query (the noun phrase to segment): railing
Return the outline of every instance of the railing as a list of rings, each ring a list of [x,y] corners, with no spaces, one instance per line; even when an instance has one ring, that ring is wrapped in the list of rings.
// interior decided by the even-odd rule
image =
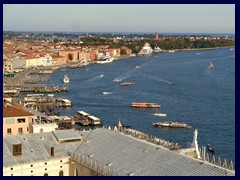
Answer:
[[[208,152],[207,154],[206,147],[202,146],[202,148],[199,148],[200,155],[202,160],[207,161],[208,161],[208,162],[221,167],[231,170],[235,170],[235,163],[234,161],[230,161],[225,158],[223,159],[219,156],[218,156],[213,155],[215,154],[211,155],[210,156]]]

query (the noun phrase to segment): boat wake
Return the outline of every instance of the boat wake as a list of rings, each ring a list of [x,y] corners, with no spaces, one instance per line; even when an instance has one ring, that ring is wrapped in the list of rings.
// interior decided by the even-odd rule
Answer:
[[[151,79],[156,80],[160,82],[162,82],[170,85],[174,85],[175,83],[174,82],[163,79],[149,75],[145,75]]]

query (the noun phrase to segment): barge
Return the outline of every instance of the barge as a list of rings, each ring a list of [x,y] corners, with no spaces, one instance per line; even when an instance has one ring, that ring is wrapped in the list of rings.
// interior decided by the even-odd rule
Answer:
[[[189,125],[185,123],[175,122],[156,122],[158,123],[153,123],[153,126],[167,127],[172,128],[189,128],[192,126],[189,126]]]

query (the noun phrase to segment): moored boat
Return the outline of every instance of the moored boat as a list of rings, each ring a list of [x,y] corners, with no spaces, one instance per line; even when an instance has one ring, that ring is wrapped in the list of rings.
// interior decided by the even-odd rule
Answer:
[[[132,82],[123,82],[125,83],[120,83],[119,86],[130,86],[135,84]]]
[[[148,43],[145,43],[144,47],[142,49],[138,54],[140,56],[144,56],[151,55],[153,52],[153,50]]]
[[[161,106],[156,103],[143,103],[133,102],[132,104],[131,102],[131,107],[140,108],[161,108],[159,107]]]
[[[185,123],[175,122],[156,122],[158,123],[153,123],[153,126],[167,127],[172,128],[189,128],[192,126],[189,126],[189,125]]]
[[[69,77],[66,75],[64,75],[63,82],[65,83],[69,83]]]

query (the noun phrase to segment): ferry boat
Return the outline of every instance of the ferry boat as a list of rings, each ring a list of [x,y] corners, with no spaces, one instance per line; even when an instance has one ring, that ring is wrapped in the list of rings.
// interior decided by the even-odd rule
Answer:
[[[132,82],[125,82],[118,85],[121,86],[130,86],[135,84]]]
[[[63,82],[65,83],[69,83],[69,79],[67,75],[64,75]]]
[[[153,115],[161,117],[166,117],[167,115],[168,114],[160,113],[157,113],[153,114]]]
[[[156,122],[158,123],[153,123],[153,126],[167,127],[172,128],[189,128],[192,126],[189,126],[189,125],[185,123],[175,122]]]
[[[159,107],[161,106],[156,103],[143,103],[133,102],[132,104],[131,102],[131,107],[140,108],[161,108]]]
[[[153,50],[148,43],[145,43],[144,47],[142,49],[138,54],[140,56],[144,56],[151,55],[153,52]]]
[[[214,68],[213,64],[214,63],[210,62],[208,67],[209,69]]]

